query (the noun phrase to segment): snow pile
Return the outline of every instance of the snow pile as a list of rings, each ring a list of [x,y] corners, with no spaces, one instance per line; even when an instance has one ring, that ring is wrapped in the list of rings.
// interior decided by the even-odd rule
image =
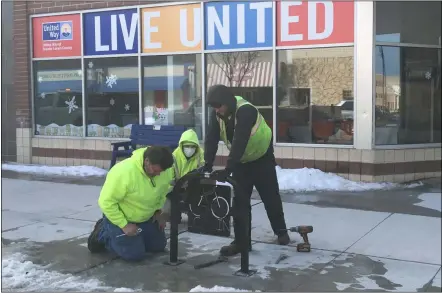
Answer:
[[[69,274],[63,274],[53,271],[48,271],[49,266],[40,266],[26,260],[25,255],[18,253],[7,256],[3,256],[2,261],[2,289],[7,289],[15,291],[69,291],[79,291],[84,292],[99,291],[111,291],[113,288],[105,286],[97,279],[85,279]],[[118,288],[113,292],[134,292],[134,290],[126,288]]]
[[[135,290],[128,288],[123,287],[119,288],[117,288],[112,292],[135,292]]]
[[[236,289],[231,287],[226,287],[215,285],[215,286],[211,288],[207,288],[203,287],[200,285],[197,286],[189,291],[190,292],[254,292],[252,291],[244,290],[240,289]]]
[[[90,176],[105,176],[107,172],[106,170],[92,166],[64,166],[60,167],[56,166],[34,165],[7,164],[6,164],[2,164],[2,170],[6,170],[25,173],[45,175],[77,176],[83,177]]]
[[[326,173],[320,170],[311,168],[293,169],[283,169],[278,166],[276,168],[280,190],[301,192],[314,191],[356,191],[379,190],[396,188],[401,187],[413,188],[422,185],[422,183],[416,183],[408,185],[404,185],[386,182],[384,183],[374,183],[358,182],[349,180],[332,173]]]
[[[421,183],[415,183],[407,185],[391,183],[368,183],[351,181],[332,173],[326,173],[320,170],[307,168],[297,169],[283,169],[278,166],[276,168],[280,190],[297,192],[318,191],[356,191],[379,190],[404,187],[408,188],[412,188],[423,185]],[[2,169],[18,172],[46,175],[78,176],[82,177],[91,176],[105,176],[108,172],[103,169],[91,166],[68,166],[64,167],[37,165],[2,164]],[[217,182],[221,185],[230,185],[230,184]]]

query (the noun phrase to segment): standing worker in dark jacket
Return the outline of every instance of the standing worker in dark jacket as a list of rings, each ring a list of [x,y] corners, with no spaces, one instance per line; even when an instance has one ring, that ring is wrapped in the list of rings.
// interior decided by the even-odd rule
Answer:
[[[223,182],[231,174],[242,190],[239,200],[243,203],[247,202],[251,219],[250,199],[255,186],[264,204],[272,229],[277,236],[279,245],[287,245],[290,241],[286,227],[275,167],[276,163],[272,140],[272,132],[257,108],[242,98],[233,95],[229,88],[223,85],[215,85],[209,89],[207,96],[207,102],[214,110],[210,118],[208,131],[205,143],[205,162],[204,171],[211,172],[220,140],[224,142],[230,151],[225,169],[216,172],[216,180]],[[230,245],[222,247],[220,253],[225,256],[233,256],[241,251],[235,240]],[[235,235],[243,232],[238,230],[238,225],[234,219],[234,229]],[[248,233],[251,235],[251,225]]]

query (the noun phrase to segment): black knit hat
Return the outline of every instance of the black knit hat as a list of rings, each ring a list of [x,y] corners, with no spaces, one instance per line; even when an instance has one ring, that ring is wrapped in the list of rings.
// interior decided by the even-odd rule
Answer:
[[[223,85],[220,84],[210,87],[207,93],[207,104],[215,108],[219,108],[222,105],[226,105],[229,111],[234,111],[235,108],[236,110],[236,99],[234,95],[229,88]]]

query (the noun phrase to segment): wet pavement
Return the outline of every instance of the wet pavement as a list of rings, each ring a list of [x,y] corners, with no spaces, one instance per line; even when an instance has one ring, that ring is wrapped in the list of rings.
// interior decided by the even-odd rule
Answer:
[[[74,275],[84,280],[97,279],[110,288],[107,292],[122,287],[147,291],[188,291],[199,285],[210,288],[216,285],[248,290],[275,291],[397,291],[441,292],[441,190],[439,180],[426,180],[422,186],[387,191],[283,193],[285,216],[288,226],[304,224],[313,225],[315,230],[309,237],[313,247],[310,253],[296,252],[296,244],[302,240],[298,234],[291,234],[292,242],[286,247],[277,245],[262,203],[257,194],[253,200],[252,217],[252,230],[253,250],[250,254],[251,268],[257,270],[256,274],[248,278],[233,276],[234,272],[239,269],[240,257],[232,257],[228,262],[195,271],[193,265],[216,258],[219,248],[233,239],[187,233],[185,223],[181,224],[179,239],[179,257],[187,261],[183,264],[174,268],[163,264],[168,258],[168,253],[149,255],[142,263],[127,263],[112,255],[90,255],[86,247],[87,237],[95,222],[101,214],[96,204],[104,178],[73,178],[22,174],[2,171],[2,258],[13,257],[16,252],[24,254],[26,259],[37,265],[52,265],[45,270]],[[280,255],[288,256],[279,263],[275,263]],[[11,283],[2,275],[3,286]]]

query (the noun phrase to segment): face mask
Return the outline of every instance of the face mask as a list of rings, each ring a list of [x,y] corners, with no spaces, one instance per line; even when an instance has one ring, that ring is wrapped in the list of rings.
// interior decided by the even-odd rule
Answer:
[[[188,158],[192,157],[195,153],[196,152],[196,148],[192,147],[183,147],[183,151],[184,155]]]

